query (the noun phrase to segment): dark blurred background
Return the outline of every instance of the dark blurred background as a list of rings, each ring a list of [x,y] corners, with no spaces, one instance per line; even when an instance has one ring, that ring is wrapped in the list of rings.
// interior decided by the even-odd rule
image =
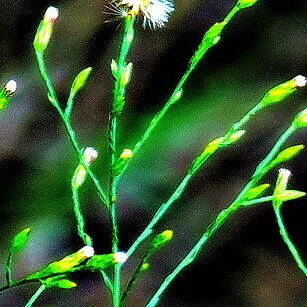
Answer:
[[[74,76],[84,67],[94,66],[93,72],[87,86],[77,97],[73,117],[73,123],[82,146],[92,145],[99,150],[100,155],[93,168],[106,186],[108,169],[107,140],[107,119],[112,90],[112,80],[109,67],[112,58],[116,58],[122,29],[120,22],[105,14],[105,0],[68,1],[0,0],[0,78],[3,83],[13,78],[18,82],[19,88],[6,113],[1,115],[0,130],[1,267],[4,268],[10,239],[16,232],[28,226],[33,230],[27,249],[16,257],[14,277],[19,278],[49,262],[58,259],[83,247],[77,235],[70,192],[70,179],[77,162],[58,116],[48,101],[34,61],[32,42],[38,22],[49,4],[60,8],[60,15],[46,58],[58,94],[64,105]],[[184,176],[190,163],[209,140],[221,136],[231,124],[243,116],[262,96],[268,89],[299,74],[307,75],[307,1],[260,0],[257,5],[238,14],[224,32],[221,43],[212,49],[191,77],[184,90],[183,99],[169,113],[133,161],[122,180],[119,195],[120,229],[120,248],[125,251],[149,221],[157,209],[171,194]],[[175,281],[163,297],[160,306],[307,306],[307,280],[296,266],[279,235],[273,211],[269,204],[240,211],[222,227],[198,257],[198,261],[186,269]],[[175,235],[172,244],[153,259],[152,267],[127,302],[127,306],[143,306],[165,277],[188,252],[217,213],[228,205],[242,188],[257,164],[266,154],[297,112],[306,107],[307,91],[302,90],[282,104],[266,110],[247,126],[247,134],[240,142],[213,157],[200,172],[189,186],[186,193],[157,227],[157,231],[173,228]],[[221,21],[236,2],[229,0],[177,0],[175,4],[176,10],[166,27],[158,31],[144,30],[138,23],[134,47],[129,56],[134,65],[134,72],[130,86],[126,108],[120,123],[119,148],[131,148],[144,131],[153,115],[161,108],[184,71],[205,30],[216,21]],[[47,290],[39,300],[36,306],[108,306],[107,293],[98,276],[82,274],[72,277],[80,285],[74,290]],[[89,181],[81,194],[88,232],[93,236],[97,253],[110,253],[110,230],[106,212]],[[286,204],[282,210],[290,235],[301,252],[302,258],[307,261],[306,228],[306,199]],[[36,284],[0,293],[1,306],[23,306],[37,288]],[[305,176],[307,156],[305,151],[287,166],[292,171],[291,188],[307,191]],[[307,132],[303,129],[288,142],[288,146],[307,142]],[[262,181],[274,183],[277,173],[275,169]],[[133,266],[127,265],[125,280]],[[2,268],[1,283],[6,283]]]

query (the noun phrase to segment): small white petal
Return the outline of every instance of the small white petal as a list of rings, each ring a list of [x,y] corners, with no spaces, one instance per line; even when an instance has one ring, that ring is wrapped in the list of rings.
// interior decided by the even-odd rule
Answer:
[[[13,93],[15,92],[17,88],[17,84],[15,80],[11,80],[5,85],[5,89],[10,92]]]
[[[306,77],[301,75],[299,75],[295,77],[294,80],[296,84],[297,87],[302,87],[306,86],[307,82]]]
[[[83,248],[79,250],[79,252],[83,257],[88,258],[92,257],[93,256],[95,252],[92,246],[84,246]]]
[[[123,252],[118,252],[114,254],[114,258],[115,262],[119,263],[123,263],[126,262],[126,261],[128,258],[127,254]]]
[[[83,155],[83,157],[86,163],[89,164],[90,164],[97,159],[98,155],[98,151],[94,148],[92,147],[88,147],[84,150]]]
[[[289,178],[291,174],[291,171],[287,169],[283,168],[281,168],[280,170],[279,168],[279,173],[283,175],[285,178]]]
[[[45,19],[50,22],[55,22],[59,15],[59,12],[57,8],[52,6],[48,7],[48,8],[45,13]]]

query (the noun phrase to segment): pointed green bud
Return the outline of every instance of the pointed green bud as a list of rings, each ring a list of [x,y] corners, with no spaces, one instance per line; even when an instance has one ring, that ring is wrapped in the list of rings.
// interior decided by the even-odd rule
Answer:
[[[26,277],[26,280],[41,279],[49,276],[53,274],[62,274],[69,272],[76,267],[86,260],[94,256],[94,249],[90,246],[86,246],[74,253],[69,255],[58,261],[54,262],[51,263],[41,270],[30,275]]]
[[[221,33],[224,28],[226,24],[226,22],[220,22],[216,23],[212,26],[210,28],[205,34],[202,44],[210,45],[214,45],[218,43],[219,42]]]
[[[131,149],[124,149],[120,156],[115,162],[112,167],[112,176],[115,177],[119,176],[123,171],[125,167],[129,160],[133,157],[133,153]]]
[[[154,238],[149,246],[147,254],[147,258],[151,256],[151,255],[159,250],[168,244],[173,238],[173,231],[171,230],[165,230]]]
[[[113,59],[112,58],[111,65],[111,70],[112,74],[115,79],[117,78],[118,68],[118,66],[115,60]]]
[[[131,61],[123,70],[122,72],[120,81],[122,86],[126,86],[130,81],[132,73],[133,64]]]
[[[307,127],[307,109],[306,109],[302,111],[295,117],[294,122],[293,122],[295,126],[299,128],[306,127]]]
[[[274,166],[276,165],[290,160],[296,156],[303,150],[305,146],[303,145],[294,145],[296,146],[292,146],[281,151],[273,161],[272,161],[271,165]]]
[[[144,262],[141,267],[140,270],[141,272],[145,272],[146,271],[150,268],[150,264],[148,262]]]
[[[209,28],[205,34],[199,47],[192,58],[190,64],[192,67],[196,65],[202,58],[203,56],[207,51],[207,50],[219,42],[221,37],[220,36],[222,31],[227,23],[225,22],[218,22]]]
[[[299,198],[303,197],[307,194],[305,192],[294,190],[286,190],[280,194],[275,195],[274,197],[275,197],[277,201],[281,201],[283,202],[296,199]]]
[[[54,7],[49,7],[46,11],[43,19],[40,23],[37,30],[33,44],[36,51],[42,53],[45,51],[48,46],[50,40],[52,35],[53,29],[54,24],[58,17],[58,9]]]
[[[16,234],[11,242],[11,247],[10,245],[9,251],[11,254],[16,253],[22,250],[25,246],[28,240],[31,228],[27,228],[21,231]]]
[[[86,264],[86,268],[89,270],[94,271],[108,268],[113,266],[118,263],[122,263],[126,262],[127,258],[128,258],[126,254],[127,253],[119,252],[118,253],[112,254],[106,254],[93,256]]]
[[[56,278],[52,277],[53,278],[47,278],[47,279],[42,281],[44,285],[48,287],[49,288],[54,287],[64,289],[69,289],[77,286],[77,284],[67,279],[59,279],[57,276]]]
[[[76,95],[78,91],[80,91],[84,86],[88,79],[90,74],[92,71],[92,67],[88,67],[88,68],[82,70],[75,78],[72,85],[71,90],[71,95]]]
[[[263,98],[259,104],[261,107],[267,106],[278,103],[282,101],[287,97],[293,93],[299,88],[304,87],[306,84],[306,78],[300,75],[296,77],[275,87],[268,92]]]
[[[252,6],[259,0],[239,0],[237,4],[237,6],[241,9],[247,8]]]
[[[17,84],[16,81],[12,80],[11,80],[5,84],[0,90],[0,111],[4,109],[7,105],[9,103],[10,99],[15,92],[17,88]]]
[[[79,164],[75,170],[71,181],[71,185],[73,189],[77,189],[81,187],[85,181],[85,180],[87,176],[87,172],[85,168],[82,164]],[[82,158],[83,156],[84,163],[88,166],[89,166],[97,159],[98,155],[98,153],[96,149],[92,147],[88,147],[83,150]]]
[[[231,144],[239,140],[246,132],[245,130],[239,130],[237,131],[232,134],[226,139],[223,141],[223,145],[227,145],[226,146]]]
[[[220,148],[223,143],[224,139],[224,137],[220,137],[220,138],[215,139],[208,144],[205,148],[201,155],[196,158],[193,162],[193,164],[191,168],[192,173],[193,172],[199,168],[202,164],[205,159],[214,153]]]
[[[224,137],[220,137],[210,142],[209,143],[205,148],[202,154],[203,155],[213,154],[216,150],[220,147],[224,140]]]
[[[75,170],[71,181],[71,185],[73,189],[79,189],[83,184],[84,183],[87,176],[87,172],[85,168],[82,164],[79,164]]]
[[[270,186],[270,184],[262,184],[248,190],[245,195],[243,199],[245,201],[246,201],[252,200],[259,197],[263,195],[263,194]]]

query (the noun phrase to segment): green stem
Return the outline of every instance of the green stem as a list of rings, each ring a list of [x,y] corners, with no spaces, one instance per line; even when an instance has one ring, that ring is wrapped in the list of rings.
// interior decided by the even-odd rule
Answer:
[[[78,158],[79,162],[84,166],[95,187],[102,202],[109,208],[109,202],[102,188],[100,183],[93,172],[91,170],[87,163],[84,162],[82,150],[78,143],[77,138],[73,129],[70,122],[69,116],[65,115],[61,108],[58,100],[53,86],[46,67],[44,59],[44,54],[39,52],[35,52],[39,70],[47,90],[49,99],[52,104],[58,112],[64,124],[66,131],[68,137]],[[102,271],[101,274],[106,285],[112,293],[111,283],[106,273]],[[77,194],[73,195],[74,200],[75,214],[78,210],[81,213],[78,209],[79,205],[76,204],[77,198]],[[86,242],[90,242],[90,238],[85,234],[84,238]],[[84,222],[81,222],[80,217],[81,217],[83,221],[82,215],[78,214],[77,221],[79,217],[81,223],[80,225],[84,224]],[[80,235],[84,231],[82,230],[80,234],[81,227],[78,226],[78,231]],[[73,97],[69,97],[69,100],[73,99]],[[67,103],[72,104],[72,102],[70,101]]]
[[[155,226],[161,219],[166,213],[175,201],[180,198],[183,193],[191,180],[200,168],[216,151],[205,156],[199,164],[198,167],[194,167],[194,162],[189,170],[187,175],[183,179],[175,191],[167,201],[163,204],[161,206],[145,229],[136,240],[132,245],[127,252],[127,256],[131,256],[142,242],[151,235]],[[242,119],[234,124],[226,133],[224,137],[226,139],[235,132],[239,130],[255,115],[263,108],[258,104],[253,108],[245,115],[244,115]],[[224,145],[222,144],[219,146],[221,147]]]
[[[115,253],[119,251],[118,223],[117,219],[116,194],[117,181],[113,174],[113,167],[116,161],[116,144],[117,122],[118,117],[121,113],[124,103],[127,84],[122,83],[122,75],[126,67],[126,59],[132,44],[134,32],[135,16],[127,16],[125,20],[125,25],[122,43],[121,44],[120,52],[117,65],[117,72],[115,80],[115,84],[113,94],[113,102],[109,120],[109,141],[110,163],[109,199],[110,208],[109,209],[109,215],[112,228],[112,252]],[[113,272],[114,276],[112,298],[113,307],[120,307],[120,289],[121,267],[119,263],[114,266]]]
[[[198,254],[205,244],[221,226],[238,208],[235,206],[231,205],[219,213],[214,222],[210,224],[204,234],[195,245],[188,254],[179,264],[175,269],[163,282],[157,291],[147,304],[146,307],[153,307],[157,305],[162,295],[169,285],[180,272],[187,266],[193,262]]]
[[[127,255],[130,257],[135,251],[141,243],[153,233],[153,230],[155,226],[159,221],[165,214],[173,203],[181,196],[192,177],[192,175],[191,174],[187,174],[182,181],[170,198],[169,197],[168,201],[161,205],[151,221],[150,222],[146,227],[145,229],[132,245],[127,252]]]
[[[270,169],[270,164],[278,153],[283,145],[288,139],[298,128],[292,123],[291,126],[283,133],[267,156],[257,167],[255,171],[250,180],[230,206],[225,209],[219,213],[214,222],[208,226],[204,234],[192,249],[189,253],[179,264],[175,269],[164,281],[147,305],[147,307],[151,307],[156,306],[161,297],[161,296],[172,281],[185,267],[193,262],[199,252],[204,246],[208,240],[215,232],[236,210],[244,205],[244,197],[247,191],[256,185]]]
[[[141,137],[140,139],[135,145],[133,149],[134,156],[140,149],[146,141],[150,136],[159,123],[171,107],[179,101],[181,97],[181,93],[184,86],[191,74],[195,69],[200,61],[203,59],[206,54],[215,44],[210,44],[203,46],[203,41],[199,46],[202,46],[203,53],[202,51],[200,55],[196,50],[198,55],[196,61],[194,55],[192,57],[190,61],[187,69],[179,81],[172,94],[164,106],[154,117],[150,123],[147,129]],[[229,13],[225,18],[224,21],[228,23],[240,9],[236,5]],[[126,169],[130,162],[129,160],[124,169]],[[123,170],[122,174],[125,172]]]
[[[77,222],[77,226],[78,234],[81,239],[85,245],[87,245],[92,246],[93,244],[91,237],[86,233],[85,228],[85,224],[84,219],[80,206],[80,202],[78,193],[78,189],[72,188],[72,195],[74,206],[74,211],[76,218]]]
[[[7,260],[6,267],[6,277],[7,285],[10,286],[13,284],[12,275],[12,267],[13,253],[10,252]]]
[[[279,228],[280,234],[284,242],[287,246],[291,254],[296,262],[298,266],[303,272],[307,277],[307,268],[300,256],[298,251],[296,247],[291,240],[289,236],[283,221],[283,217],[282,216],[280,207],[273,206],[274,210],[277,220]]]
[[[26,307],[31,307],[42,293],[47,287],[43,284],[42,284],[31,298],[25,306]]]
[[[103,203],[108,207],[108,200],[98,180],[94,174],[90,169],[88,165],[84,161],[82,155],[82,150],[78,143],[77,139],[69,120],[65,115],[61,108],[58,100],[53,86],[46,67],[44,59],[44,54],[36,51],[35,52],[39,70],[42,78],[46,87],[48,93],[48,97],[53,106],[56,108],[63,122],[69,139],[72,144],[78,158],[80,162],[85,168],[95,187]]]
[[[121,297],[121,306],[124,306],[125,301],[128,295],[134,286],[138,278],[142,272],[142,266],[148,261],[148,257],[149,257],[148,251],[146,251],[146,252],[139,262],[133,273],[131,278],[129,280],[125,290],[124,291]]]
[[[286,129],[286,130],[277,141],[272,149],[263,161],[257,166],[255,171],[253,174],[251,179],[246,185],[234,201],[234,203],[240,203],[244,197],[247,191],[256,185],[263,176],[271,169],[270,166],[271,163],[279,152],[286,141],[296,132],[297,128],[294,124],[291,124],[289,128]]]

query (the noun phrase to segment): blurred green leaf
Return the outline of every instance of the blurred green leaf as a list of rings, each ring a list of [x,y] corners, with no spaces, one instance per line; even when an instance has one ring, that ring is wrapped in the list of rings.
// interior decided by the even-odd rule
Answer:
[[[30,228],[27,228],[23,230],[16,234],[11,243],[11,245],[9,249],[10,253],[14,253],[18,252],[24,248],[28,240],[30,232]]]

